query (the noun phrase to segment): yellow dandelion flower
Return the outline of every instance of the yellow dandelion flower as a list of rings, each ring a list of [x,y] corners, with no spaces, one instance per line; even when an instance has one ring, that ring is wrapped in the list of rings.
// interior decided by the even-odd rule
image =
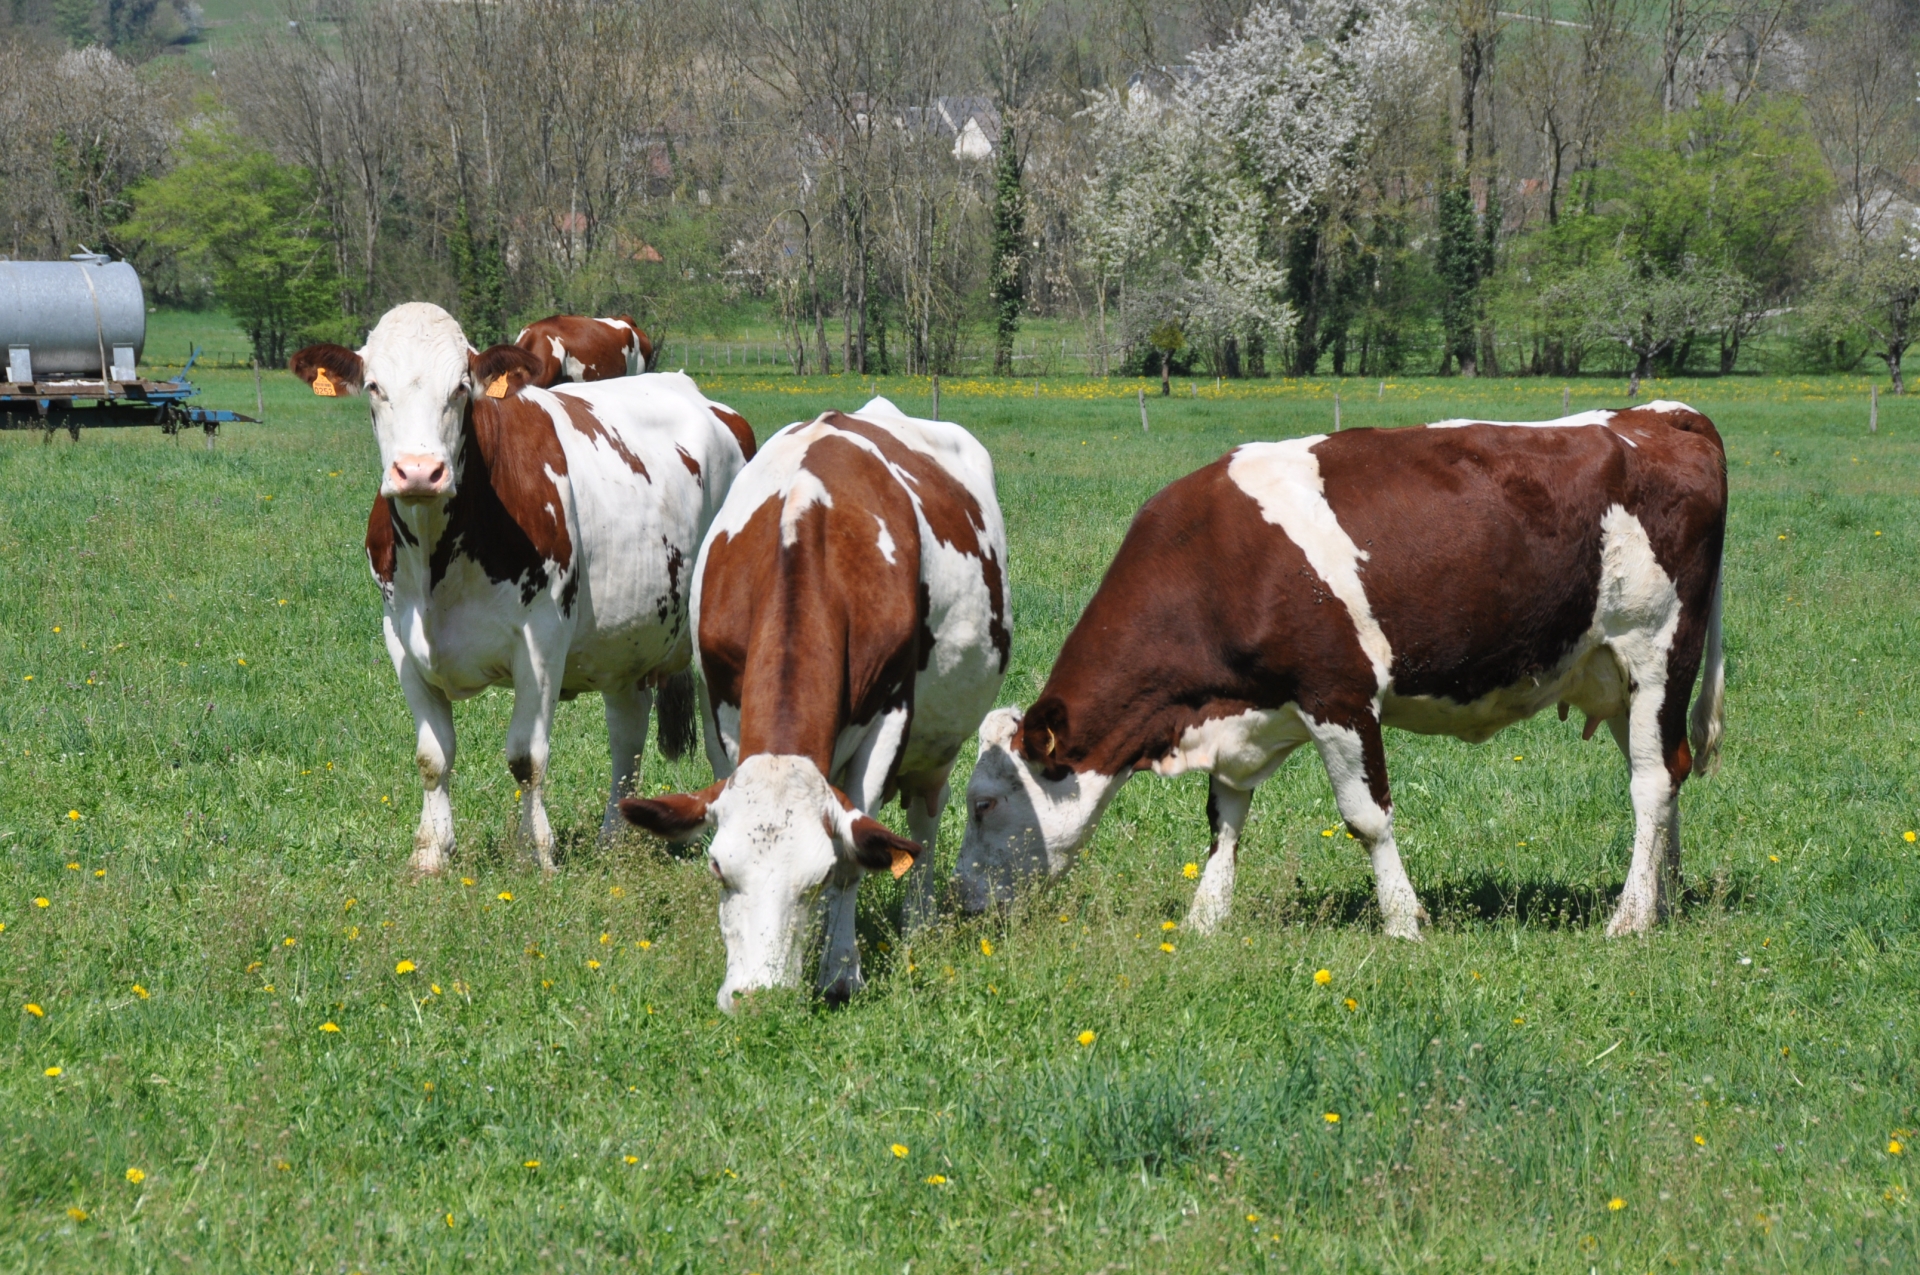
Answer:
[[[611,941],[610,933],[604,931],[599,937],[599,943],[602,945],[608,945]]]
[[[1704,1136],[1699,1134],[1693,1135],[1693,1142],[1698,1146],[1704,1147],[1706,1143]]]
[[[275,985],[271,983],[267,983],[261,990],[265,993],[271,993],[275,992]]]
[[[403,975],[414,972],[417,967],[412,961],[404,959],[396,963],[395,970],[396,974]]]
[[[1163,922],[1161,928],[1163,932],[1173,931],[1177,929],[1177,923],[1173,921],[1169,920]]]
[[[640,950],[648,950],[652,945],[651,940],[643,939],[637,942],[636,945]]]
[[[283,947],[292,947],[297,945],[297,939],[291,935],[283,939]]]
[[[430,992],[434,995],[438,995],[442,994],[442,988],[436,983],[430,983]]]
[[[1077,1042],[1084,1047],[1090,1046],[1094,1044],[1097,1038],[1097,1034],[1091,1030],[1083,1030],[1076,1038]]]
[[[1256,1213],[1247,1213],[1245,1217],[1246,1222],[1250,1224],[1257,1224],[1261,1217]]]
[[[627,1155],[623,1157],[623,1162],[628,1165],[632,1165],[638,1163],[638,1157],[631,1155]]]
[[[1515,1026],[1524,1025],[1526,1019],[1522,1016],[1517,1016],[1511,1020]]]
[[[1199,868],[1196,862],[1188,862],[1183,867],[1182,872],[1185,879],[1191,880],[1196,878],[1199,874]]]
[[[513,899],[513,895],[511,891],[501,891],[495,896],[499,901],[512,903]]]
[[[103,867],[95,870],[93,874],[95,878],[104,878],[106,871]]]
[[[1160,950],[1165,953],[1172,953],[1176,950],[1175,945],[1169,942],[1162,942],[1159,946]]]
[[[32,902],[36,908],[44,909],[50,907],[50,901],[45,897],[35,897]]]
[[[45,1018],[45,1012],[41,1006],[36,1003],[29,1002],[23,1007],[25,1012],[37,1018]]]
[[[1775,863],[1780,863],[1779,855],[1771,854],[1768,857],[1770,862]]]
[[[67,870],[74,871],[80,870],[80,864],[76,862],[70,862],[66,864]]]
[[[1330,970],[1323,968],[1313,974],[1314,981],[1317,985],[1324,986],[1330,984],[1332,977]]]
[[[88,1220],[89,1214],[85,1209],[76,1206],[70,1207],[66,1210],[68,1216],[75,1222],[83,1222]]]
[[[1616,1212],[1623,1210],[1626,1206],[1626,1201],[1622,1198],[1616,1196],[1609,1200],[1607,1206],[1609,1211]]]
[[[979,948],[983,956],[991,957],[994,951],[992,943],[986,938],[979,939]]]
[[[925,1178],[925,1183],[928,1185],[938,1186],[945,1185],[948,1180],[944,1175],[935,1173]]]
[[[468,877],[461,877],[460,882],[463,887],[472,887],[475,883],[475,879]]]
[[[1330,828],[1322,831],[1321,834],[1324,838],[1331,838],[1334,834],[1334,830]]]
[[[49,1078],[56,1078],[63,1074],[63,1068],[57,1065],[46,1068],[42,1074]]]
[[[905,1144],[895,1143],[890,1148],[893,1155],[897,1158],[906,1158],[910,1153],[909,1149]]]
[[[1905,1148],[1903,1143],[1898,1138],[1890,1139],[1887,1148],[1888,1155],[1898,1156],[1903,1154]]]
[[[137,1185],[143,1182],[147,1176],[143,1170],[137,1167],[129,1167],[125,1172],[124,1177],[127,1182]]]
[[[136,983],[131,986],[132,992],[139,998],[143,1000],[151,998],[148,989],[141,985]]]
[[[541,1161],[535,1159],[531,1159],[523,1162],[523,1168],[531,1170],[536,1170],[541,1167]]]
[[[625,891],[623,887],[616,885],[610,888],[610,896],[616,898],[624,897]]]
[[[342,1030],[337,1024],[329,1020],[320,1026],[319,1030],[324,1033],[338,1033]]]
[[[1344,1000],[1343,1005],[1350,1011],[1357,1011],[1358,1004],[1356,999],[1349,997]]]
[[[276,1171],[283,1172],[287,1172],[291,1171],[292,1166],[287,1160],[278,1160],[275,1164]]]
[[[588,959],[586,962],[587,967],[592,970],[598,970],[601,966],[601,962],[595,959]]]
[[[1512,759],[1515,762],[1521,762],[1525,759],[1523,755],[1514,755]]]
[[[1341,1121],[1341,1116],[1336,1112],[1328,1112],[1324,1114],[1323,1119],[1328,1125],[1336,1125]]]
[[[1909,843],[1914,843],[1917,839],[1917,833],[1913,830],[1909,830],[1903,833],[1903,840]]]

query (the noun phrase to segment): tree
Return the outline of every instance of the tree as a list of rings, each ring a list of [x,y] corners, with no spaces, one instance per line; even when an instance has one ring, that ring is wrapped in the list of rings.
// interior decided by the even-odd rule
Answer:
[[[1743,293],[1751,285],[1734,273],[1688,259],[1676,272],[1655,271],[1617,257],[1582,271],[1547,291],[1543,303],[1581,315],[1584,332],[1589,339],[1621,345],[1634,359],[1628,397],[1637,396],[1641,380],[1650,373],[1653,361],[1697,329],[1720,323],[1745,300]]]
[[[1902,360],[1918,334],[1915,321],[1920,318],[1920,222],[1913,224],[1905,235],[1883,234],[1862,242],[1850,243],[1832,259],[1814,308],[1814,319],[1834,328],[1857,328],[1869,333],[1888,372],[1894,394],[1904,395]]]
[[[203,273],[214,294],[247,332],[256,358],[266,365],[280,365],[295,338],[332,334],[340,323],[331,256],[317,208],[312,178],[303,170],[282,164],[217,123],[191,130],[182,141],[179,164],[166,176],[144,182],[132,192],[134,210],[121,232],[151,252],[171,253],[185,269]]]
[[[992,222],[990,294],[995,314],[995,373],[1004,375],[1013,372],[1013,344],[1025,303],[1024,262],[1026,251],[1025,204],[1021,178],[1021,158],[1012,123],[1004,124],[998,150],[991,216]]]

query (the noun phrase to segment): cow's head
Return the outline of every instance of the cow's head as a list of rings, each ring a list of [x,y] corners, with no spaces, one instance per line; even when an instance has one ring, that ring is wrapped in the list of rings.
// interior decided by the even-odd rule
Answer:
[[[730,778],[699,793],[622,800],[621,811],[630,822],[671,841],[687,842],[712,829],[708,860],[722,890],[719,917],[727,952],[727,974],[717,998],[722,1011],[732,1011],[736,996],[756,988],[798,986],[811,907],[829,880],[850,880],[867,871],[905,872],[922,851],[916,843],[895,834],[856,808],[804,757],[760,754],[747,757]]]
[[[967,788],[967,821],[954,879],[962,909],[973,914],[1010,901],[1021,880],[1039,875],[1057,876],[1068,870],[1122,778],[1072,769],[1061,758],[1067,728],[1064,706],[1058,700],[1042,699],[1024,719],[1018,709],[997,709],[986,717],[979,731],[979,756]]]
[[[476,355],[455,319],[435,304],[408,302],[389,311],[372,330],[365,345],[358,353],[336,345],[315,345],[295,353],[289,368],[322,396],[367,393],[382,466],[380,495],[410,504],[447,499],[456,488],[465,413],[474,396],[488,394],[498,398],[517,391],[528,379],[531,361],[512,347],[498,346]]]

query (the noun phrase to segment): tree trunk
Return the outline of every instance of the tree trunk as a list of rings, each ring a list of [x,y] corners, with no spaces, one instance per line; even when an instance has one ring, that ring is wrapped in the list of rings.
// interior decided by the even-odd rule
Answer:
[[[1628,396],[1629,400],[1637,398],[1642,379],[1650,373],[1652,357],[1652,351],[1637,354],[1628,389]]]
[[[1890,378],[1892,392],[1898,396],[1904,396],[1904,385],[1902,371],[1902,362],[1906,346],[1901,343],[1889,343],[1883,358],[1886,362]]]
[[[1162,350],[1162,397],[1170,396],[1170,352]]]

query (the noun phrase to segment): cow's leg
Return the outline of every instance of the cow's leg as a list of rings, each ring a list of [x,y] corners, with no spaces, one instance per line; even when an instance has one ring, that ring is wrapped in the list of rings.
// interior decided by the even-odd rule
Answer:
[[[611,762],[611,787],[600,836],[602,844],[609,844],[626,824],[617,804],[623,797],[631,795],[638,779],[647,736],[653,693],[643,685],[634,685],[603,692]]]
[[[821,895],[825,920],[825,943],[819,973],[819,986],[829,1003],[843,1003],[864,986],[855,925],[857,896],[862,874],[856,865],[844,864],[830,878]],[[884,713],[876,720],[845,769],[842,789],[857,809],[873,815],[883,799],[887,781],[906,736],[910,711],[905,706]]]
[[[1249,814],[1253,790],[1235,787],[1215,775],[1210,778],[1207,811],[1212,838],[1205,869],[1191,905],[1187,920],[1190,928],[1200,934],[1210,934],[1227,919],[1231,907],[1237,861],[1237,848],[1239,836]]]
[[[1685,737],[1683,714],[1667,711],[1665,683],[1635,686],[1627,714],[1610,719],[1608,724],[1628,763],[1635,828],[1632,859],[1620,901],[1607,930],[1609,937],[1644,932],[1667,914],[1678,879],[1679,859],[1678,791],[1692,764]]]
[[[423,807],[409,867],[420,873],[438,873],[444,870],[456,844],[450,796],[450,779],[456,752],[453,706],[444,693],[424,679],[408,659],[397,662],[402,688],[416,724],[416,762],[423,786]]]
[[[950,796],[946,775],[941,775],[937,787],[920,787],[916,795],[902,794],[911,838],[922,846],[923,853],[906,877],[907,893],[904,918],[906,931],[910,934],[930,924],[937,915],[934,878],[937,841],[942,815]]]
[[[1326,768],[1340,813],[1350,830],[1368,850],[1376,878],[1376,892],[1387,936],[1416,940],[1420,938],[1419,922],[1426,918],[1399,858],[1392,827],[1391,803],[1380,724],[1376,714],[1362,712],[1351,725],[1306,721]]]
[[[514,659],[514,705],[507,736],[508,767],[520,789],[519,835],[529,843],[539,867],[552,871],[554,838],[544,805],[543,792],[549,763],[551,726],[560,687],[565,642],[555,644],[562,653],[559,659],[543,658],[534,639],[529,637]]]

